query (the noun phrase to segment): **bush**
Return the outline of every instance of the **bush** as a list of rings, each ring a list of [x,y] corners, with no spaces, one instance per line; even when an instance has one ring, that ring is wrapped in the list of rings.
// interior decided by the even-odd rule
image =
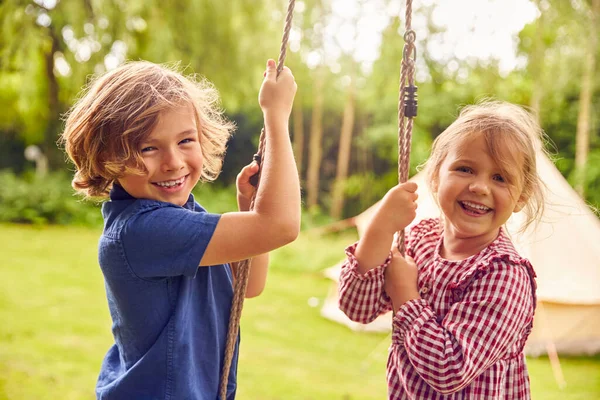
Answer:
[[[0,175],[0,222],[32,223],[37,224],[67,224],[100,225],[102,221],[99,204],[82,200],[77,197],[70,184],[70,178],[64,173],[51,173],[41,178],[29,172],[19,176],[8,170],[1,170]]]

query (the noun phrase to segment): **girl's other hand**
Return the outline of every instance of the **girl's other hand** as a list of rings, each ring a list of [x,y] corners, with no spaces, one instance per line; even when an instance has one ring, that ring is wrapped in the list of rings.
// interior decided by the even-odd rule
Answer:
[[[414,260],[410,256],[403,257],[397,249],[396,241],[394,241],[392,252],[392,259],[390,263],[386,268],[385,275],[384,289],[392,301],[394,313],[405,303],[410,300],[420,298],[417,285],[418,273],[418,268]]]
[[[259,172],[259,165],[254,161],[246,166],[242,168],[236,179],[237,195],[237,199],[239,211],[249,211],[252,197],[256,189],[250,182],[250,177]]]
[[[283,68],[278,78],[277,75],[276,62],[270,58],[267,62],[267,67],[262,85],[259,94],[259,103],[264,114],[273,114],[275,116],[287,119],[291,112],[294,98],[297,88],[295,81],[290,69],[286,67]]]

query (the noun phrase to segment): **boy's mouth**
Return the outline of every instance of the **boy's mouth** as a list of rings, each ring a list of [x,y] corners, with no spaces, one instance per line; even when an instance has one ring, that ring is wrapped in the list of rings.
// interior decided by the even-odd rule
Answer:
[[[494,209],[478,203],[467,201],[459,201],[460,206],[466,211],[471,214],[482,215],[486,214]]]
[[[182,177],[175,180],[171,180],[156,182],[152,182],[153,185],[158,186],[162,188],[175,188],[180,186],[184,183],[188,176],[189,175],[186,175]]]

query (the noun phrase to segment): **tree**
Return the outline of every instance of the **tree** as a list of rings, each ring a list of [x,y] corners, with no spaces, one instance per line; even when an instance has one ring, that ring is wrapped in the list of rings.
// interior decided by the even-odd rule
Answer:
[[[591,0],[592,3],[590,9],[586,13],[588,16],[586,23],[589,27],[585,52],[584,65],[583,74],[581,78],[581,89],[579,99],[579,110],[577,123],[576,146],[575,161],[577,177],[575,187],[579,194],[583,197],[585,193],[585,173],[589,150],[590,132],[591,108],[592,97],[594,88],[594,81],[596,58],[598,50],[598,34],[600,33],[598,27],[598,20],[600,20],[600,0]]]

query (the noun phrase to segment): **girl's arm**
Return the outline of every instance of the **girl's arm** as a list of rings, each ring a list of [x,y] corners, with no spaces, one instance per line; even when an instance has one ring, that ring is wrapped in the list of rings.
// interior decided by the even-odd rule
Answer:
[[[408,182],[398,185],[389,190],[379,203],[378,207],[373,217],[368,225],[364,235],[359,242],[355,253],[358,264],[357,268],[361,273],[365,273],[383,263],[389,255],[393,237],[395,232],[403,230],[409,225],[416,215],[417,184],[413,182]]]
[[[266,140],[264,159],[262,164],[261,181],[257,191],[254,210],[247,212],[236,212],[222,214],[199,265],[205,266],[233,262],[263,254],[291,242],[297,237],[300,227],[300,189],[298,175],[288,132],[288,121],[296,89],[296,85],[289,69],[285,67],[276,80],[276,69],[274,60],[269,60],[265,79],[261,88],[259,100],[264,116]]]
[[[526,327],[532,322],[535,305],[532,286],[529,275],[524,266],[500,260],[491,263],[488,270],[468,287],[463,295],[457,288],[448,295],[463,297],[453,305],[442,321],[438,322],[435,314],[426,300],[419,299],[409,300],[400,307],[393,320],[392,351],[390,362],[396,364],[397,369],[402,374],[414,368],[421,378],[440,394],[451,394],[462,390],[483,372],[508,354],[511,349],[524,334]],[[406,368],[408,362],[412,367]]]
[[[363,274],[358,267],[358,261],[355,255],[357,244],[355,244],[346,248],[347,259],[342,266],[339,279],[339,308],[353,321],[366,324],[372,322],[380,315],[392,309],[392,304],[389,298],[384,291],[384,276],[385,270],[390,261],[389,257],[380,265]]]

